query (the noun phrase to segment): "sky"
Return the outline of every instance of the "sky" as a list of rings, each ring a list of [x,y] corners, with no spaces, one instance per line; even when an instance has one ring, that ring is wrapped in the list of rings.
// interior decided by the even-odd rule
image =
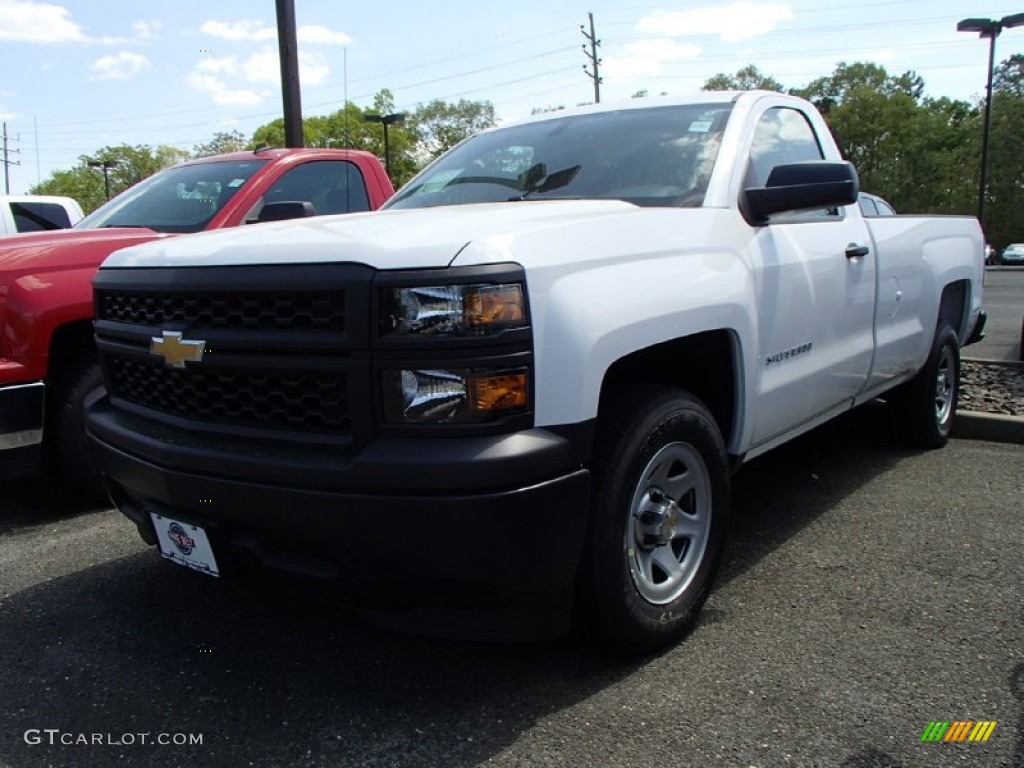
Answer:
[[[975,100],[984,98],[989,42],[955,28],[965,16],[997,19],[1024,11],[1024,0],[969,0],[835,0],[827,4],[808,0],[521,0],[505,3],[459,0],[338,3],[334,0],[294,0],[298,34],[302,107],[305,117],[336,111],[348,100],[366,109],[381,88],[391,89],[399,112],[436,99],[492,101],[500,122],[528,116],[533,109],[593,102],[593,83],[585,71],[584,30],[592,14],[600,46],[601,102],[626,99],[638,91],[675,94],[697,91],[708,77],[752,64],[791,88],[830,74],[839,62],[872,61],[894,74],[913,69],[924,78],[928,96]],[[106,145],[168,144],[187,151],[221,131],[239,130],[247,137],[259,126],[282,115],[274,0],[193,0],[118,2],[91,0],[0,0],[0,119],[7,125],[9,158],[21,164],[9,167],[11,193],[15,195]],[[1024,52],[1024,27],[1006,30],[997,40],[996,62]]]

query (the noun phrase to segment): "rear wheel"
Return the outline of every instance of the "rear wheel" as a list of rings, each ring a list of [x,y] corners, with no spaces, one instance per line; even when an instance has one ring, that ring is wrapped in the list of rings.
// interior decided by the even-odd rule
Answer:
[[[942,324],[937,329],[929,356],[924,366],[913,379],[896,391],[891,399],[904,437],[912,445],[928,449],[944,447],[951,432],[959,395],[960,361],[957,335],[949,324]]]
[[[611,418],[602,421],[595,470],[593,514],[582,578],[586,608],[602,637],[623,651],[646,653],[677,640],[692,626],[713,582],[724,540],[729,508],[729,474],[722,437],[708,409],[697,399],[681,391],[665,387],[643,387],[610,404]]]

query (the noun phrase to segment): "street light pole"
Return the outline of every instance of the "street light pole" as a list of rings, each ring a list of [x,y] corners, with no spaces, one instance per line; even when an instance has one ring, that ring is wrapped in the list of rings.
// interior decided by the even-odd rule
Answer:
[[[92,160],[88,161],[88,166],[102,169],[104,180],[105,196],[108,201],[111,197],[110,192],[109,173],[110,169],[119,165],[119,161],[107,159],[102,161],[96,160]]]
[[[385,169],[389,179],[391,179],[389,142],[389,126],[393,124],[402,122],[406,115],[403,113],[393,113],[388,115],[366,114],[363,117],[364,122],[379,123],[383,126],[384,149]]]
[[[978,32],[981,39],[990,38],[990,44],[982,143],[981,166],[979,185],[978,218],[984,230],[985,227],[985,212],[987,192],[989,147],[991,127],[991,111],[993,92],[993,81],[995,61],[995,49],[996,39],[1003,29],[1024,25],[1024,13],[1004,17],[1000,20],[972,18],[961,20],[957,26],[957,30]]]

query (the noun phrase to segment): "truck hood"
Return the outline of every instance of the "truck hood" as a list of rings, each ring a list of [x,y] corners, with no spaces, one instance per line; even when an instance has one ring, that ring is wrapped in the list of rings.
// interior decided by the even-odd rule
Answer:
[[[0,237],[0,271],[27,272],[42,272],[90,267],[98,267],[102,260],[114,250],[168,236],[148,229],[134,228],[112,228],[108,229],[70,229],[16,234]]]
[[[406,269],[447,267],[470,242],[511,238],[523,233],[578,224],[637,211],[635,206],[619,201],[525,201],[377,212],[315,217],[284,222],[258,224],[151,243],[115,252],[103,263],[104,268],[299,263],[358,262],[379,269]]]

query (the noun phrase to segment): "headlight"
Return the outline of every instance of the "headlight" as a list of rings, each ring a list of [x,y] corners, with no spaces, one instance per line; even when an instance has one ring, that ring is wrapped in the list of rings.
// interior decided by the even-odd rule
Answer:
[[[526,322],[526,312],[522,285],[518,283],[444,285],[390,288],[383,288],[381,295],[380,330],[381,336],[429,337],[480,336],[494,334],[507,329],[522,327]]]
[[[388,423],[401,424],[455,424],[488,421],[526,409],[529,403],[529,377],[525,369],[507,371],[450,369],[412,370],[383,371],[385,418]]]

